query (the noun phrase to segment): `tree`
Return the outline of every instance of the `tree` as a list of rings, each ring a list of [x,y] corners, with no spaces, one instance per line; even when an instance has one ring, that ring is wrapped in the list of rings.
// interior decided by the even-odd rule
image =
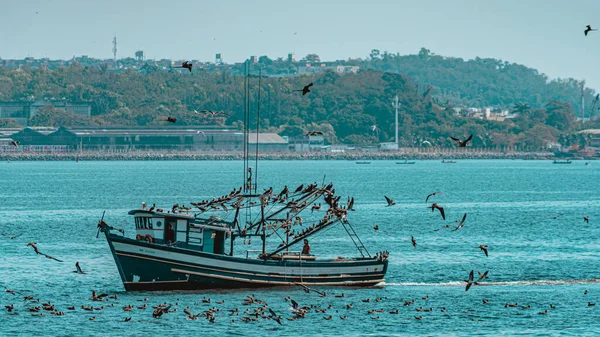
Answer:
[[[305,58],[307,62],[312,63],[317,63],[321,62],[319,56],[316,54],[308,54]]]
[[[575,120],[575,116],[574,114],[572,105],[570,103],[554,100],[546,105],[546,111],[548,115],[546,122],[546,124],[552,126],[561,131],[569,131],[573,128],[573,124]]]
[[[380,54],[380,51],[377,49],[373,49],[370,54],[370,58],[373,59],[378,59]]]
[[[73,112],[62,109],[56,109],[51,105],[46,105],[36,111],[35,115],[29,120],[29,125],[34,126],[39,126],[58,127],[62,126],[66,127],[81,126],[85,126],[91,124],[88,118],[84,116],[75,114]]]
[[[21,128],[22,126],[16,119],[10,118],[3,118],[1,119],[0,120],[0,128]]]

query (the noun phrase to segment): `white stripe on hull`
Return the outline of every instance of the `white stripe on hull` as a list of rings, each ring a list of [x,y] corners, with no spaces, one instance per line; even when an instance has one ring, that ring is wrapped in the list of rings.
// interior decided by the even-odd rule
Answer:
[[[209,278],[213,278],[234,281],[240,282],[260,284],[279,285],[297,285],[297,282],[276,281],[266,280],[251,280],[244,278],[240,278],[228,276],[202,273],[186,270],[172,269],[172,271],[180,273],[195,275]],[[382,279],[377,280],[353,281],[331,282],[310,282],[309,285],[318,285],[341,286],[355,285],[368,284],[379,283],[385,281]]]
[[[315,262],[302,261],[302,267],[294,266],[247,263],[204,257],[175,252],[167,251],[144,246],[143,247],[125,243],[112,241],[112,243],[117,253],[129,253],[145,255],[150,258],[162,259],[166,259],[183,263],[197,264],[201,266],[211,267],[221,269],[231,269],[254,274],[257,272],[266,274],[271,273],[293,276],[319,276],[319,274],[346,274],[369,273],[381,272],[385,268],[383,264],[364,266],[344,266],[345,262],[327,262],[329,265],[320,267],[309,266]]]

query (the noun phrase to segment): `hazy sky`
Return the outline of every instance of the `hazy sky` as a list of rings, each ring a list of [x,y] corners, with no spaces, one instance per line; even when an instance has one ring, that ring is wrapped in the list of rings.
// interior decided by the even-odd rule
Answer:
[[[466,58],[491,57],[522,64],[535,68],[551,77],[571,77],[587,80],[589,87],[600,89],[600,67],[594,64],[600,57],[600,31],[584,36],[583,31],[587,24],[600,28],[600,1],[594,0],[405,0],[295,0],[213,0],[170,1],[162,0],[0,0],[0,58],[48,57],[52,59],[65,59],[81,55],[99,58],[112,58],[112,39],[116,32],[118,44],[117,58],[133,57],[136,50],[145,50],[147,58],[196,59],[213,62],[215,53],[221,52],[227,63],[239,62],[251,55],[266,55],[273,59],[293,51],[298,59],[309,53],[316,53],[324,60],[346,59],[350,57],[365,57],[375,48],[393,53],[414,54],[423,46],[440,55]]]

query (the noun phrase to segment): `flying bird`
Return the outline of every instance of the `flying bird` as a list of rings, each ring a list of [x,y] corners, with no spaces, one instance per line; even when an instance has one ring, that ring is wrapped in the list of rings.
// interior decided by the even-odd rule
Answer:
[[[166,120],[167,122],[176,123],[177,121],[178,120],[174,117],[169,116],[169,118],[168,116]]]
[[[487,245],[481,244],[478,248],[482,250],[485,254],[487,258],[488,255],[488,249]]]
[[[486,271],[482,274],[479,270],[478,272],[479,277],[478,281],[482,281],[483,279],[488,278],[487,273],[488,275],[488,271]]]
[[[584,216],[583,218],[586,223],[589,223],[589,216]]]
[[[455,231],[462,228],[464,225],[465,220],[466,220],[467,215],[466,212],[463,216],[463,217],[460,221],[458,226],[453,229],[453,231]]]
[[[432,192],[434,193],[430,193],[426,198],[426,202],[427,202],[429,198],[435,195],[440,194],[446,196],[441,192]]]
[[[8,237],[10,239],[14,239],[19,237],[23,235],[22,234],[16,235],[17,236],[11,235],[7,235],[9,234],[2,233],[1,235],[5,237]]]
[[[20,143],[20,142],[16,140],[12,140],[14,141],[11,141],[12,146],[13,144],[17,149],[18,147]]]
[[[321,297],[326,297],[326,293],[315,289],[310,288],[301,283],[294,283],[303,287],[305,292],[308,293],[311,291],[318,293]]]
[[[585,30],[584,31],[585,36],[587,36],[590,31],[597,31],[597,29],[593,29],[592,30],[591,25],[587,25]]]
[[[297,92],[302,92],[302,94],[303,96],[310,92],[310,87],[313,86],[313,83],[311,83],[303,87],[303,89],[299,90],[293,90],[294,92],[299,91]]]
[[[384,196],[386,200],[387,204],[387,206],[385,207],[391,206],[396,204],[394,200],[391,199],[386,196]]]
[[[37,247],[35,242],[30,242],[26,245],[29,246],[31,246],[34,250],[36,254],[45,256],[46,258],[55,260],[59,262],[63,262],[64,261],[55,258],[49,255],[39,252],[38,248]]]
[[[411,241],[414,248],[416,248],[417,244],[417,243],[413,236],[411,236]]]
[[[465,291],[468,291],[473,284],[474,272],[474,270],[471,270],[468,280],[463,281],[467,283]]]
[[[444,221],[445,219],[445,215],[444,208],[441,206],[435,203],[434,203],[428,208],[431,208],[432,212],[436,209],[439,211]]]
[[[324,133],[320,131],[311,131],[306,133],[306,136],[312,136],[323,135]]]
[[[76,271],[73,271],[74,273],[85,274],[85,273],[81,268],[78,261],[77,260],[75,267],[76,265]]]
[[[467,143],[472,139],[472,135],[471,134],[468,138],[463,141],[462,141],[459,139],[452,137],[450,137],[450,138],[458,143],[459,147],[466,147]]]
[[[193,64],[192,64],[187,61],[186,61],[182,63],[182,66],[178,67],[174,67],[177,68],[185,68],[189,70],[191,72],[192,72],[192,68]]]

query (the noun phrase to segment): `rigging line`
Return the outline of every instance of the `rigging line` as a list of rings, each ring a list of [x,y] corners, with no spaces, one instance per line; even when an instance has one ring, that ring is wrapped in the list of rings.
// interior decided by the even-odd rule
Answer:
[[[256,194],[257,182],[258,171],[258,167],[257,160],[258,162],[259,141],[259,137],[260,115],[261,93],[261,91],[261,90],[262,67],[259,68],[258,91],[257,114],[256,137],[256,145],[255,166],[255,170],[254,179],[255,183],[254,188]]]

